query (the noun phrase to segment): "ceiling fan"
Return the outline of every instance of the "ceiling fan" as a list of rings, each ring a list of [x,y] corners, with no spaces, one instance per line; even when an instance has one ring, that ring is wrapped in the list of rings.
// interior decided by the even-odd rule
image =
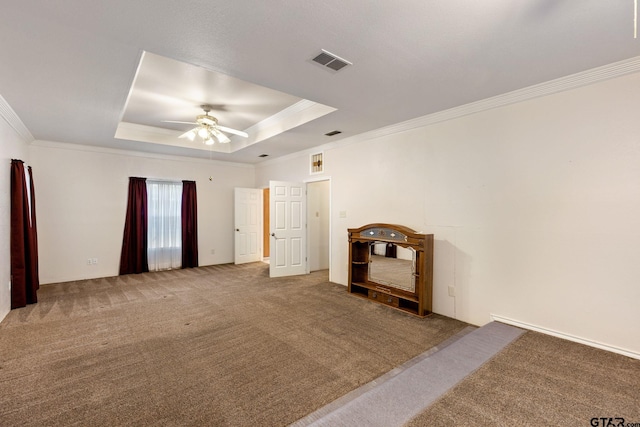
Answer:
[[[195,137],[199,136],[206,145],[213,145],[216,139],[220,143],[229,143],[230,139],[222,132],[224,132],[244,137],[248,137],[247,133],[242,131],[218,125],[218,119],[208,114],[212,109],[211,105],[206,104],[200,106],[203,110],[205,114],[196,116],[196,122],[164,121],[170,123],[174,123],[193,124],[197,126],[190,130],[179,136],[179,138],[187,138],[191,141],[194,141]]]

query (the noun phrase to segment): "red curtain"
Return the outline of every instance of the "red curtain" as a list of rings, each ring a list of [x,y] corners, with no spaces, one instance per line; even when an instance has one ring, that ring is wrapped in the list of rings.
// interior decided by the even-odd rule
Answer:
[[[147,228],[148,224],[147,215],[147,201],[146,178],[129,177],[129,191],[121,257],[120,264],[120,275],[136,273],[148,272],[147,243]]]
[[[198,267],[198,246],[197,223],[197,204],[196,185],[195,181],[183,181],[181,214],[182,228],[182,268],[194,267]]]
[[[37,291],[39,287],[38,254],[37,241],[37,230],[35,212],[35,198],[32,169],[28,168],[30,186],[27,190],[24,166],[22,160],[12,160],[11,171],[11,230],[10,235],[11,273],[12,278],[11,285],[11,309],[18,308],[37,302]],[[29,204],[29,192],[31,202]]]

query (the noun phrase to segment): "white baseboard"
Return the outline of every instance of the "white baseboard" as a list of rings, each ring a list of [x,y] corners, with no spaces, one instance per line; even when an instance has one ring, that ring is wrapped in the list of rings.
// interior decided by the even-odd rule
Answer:
[[[635,352],[628,350],[605,344],[571,335],[538,326],[492,314],[490,314],[491,320],[530,330],[553,336],[575,342],[589,346],[616,353],[635,359],[640,359],[640,353]]]

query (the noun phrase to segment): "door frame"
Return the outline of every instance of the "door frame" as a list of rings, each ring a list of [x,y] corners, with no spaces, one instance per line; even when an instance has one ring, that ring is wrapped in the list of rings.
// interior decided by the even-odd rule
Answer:
[[[324,176],[320,177],[316,177],[308,179],[301,181],[306,184],[317,182],[328,181],[329,185],[329,193],[328,197],[329,207],[329,258],[329,280],[331,280],[332,270],[332,226],[333,221],[332,218],[332,196],[332,184],[330,176]],[[307,254],[309,254],[311,244],[309,236],[309,229],[307,226],[306,230],[307,236]],[[310,274],[310,264],[311,263],[307,262],[306,269],[306,274]],[[306,195],[307,199],[307,208],[308,206],[308,191]]]
[[[263,210],[262,214],[263,228],[263,236],[262,257],[262,261],[264,261],[268,258],[270,258],[270,225],[270,209],[269,205],[270,201],[270,192],[269,187],[260,189],[263,191]]]
[[[329,224],[329,279],[331,282],[333,273],[332,256],[332,232],[333,228],[332,201],[332,181],[331,176],[323,176],[319,177],[308,178],[300,182],[306,184],[316,182],[325,181],[329,182]],[[269,222],[263,221],[264,232],[270,237],[271,232]],[[309,252],[309,248],[311,243],[309,237],[309,230],[307,226],[306,231],[307,235],[306,244],[307,255]],[[310,266],[309,262],[306,262],[306,274],[310,274]],[[268,190],[270,186],[261,187]],[[308,198],[308,193],[304,195]],[[264,207],[268,210],[268,205]],[[265,214],[263,210],[263,219]]]

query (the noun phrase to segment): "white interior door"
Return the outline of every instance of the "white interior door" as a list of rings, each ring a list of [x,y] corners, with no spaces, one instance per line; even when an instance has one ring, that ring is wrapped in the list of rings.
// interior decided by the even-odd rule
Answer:
[[[270,256],[270,277],[278,277],[307,274],[306,246],[306,187],[305,183],[276,181],[270,181],[270,233],[271,237]]]
[[[235,251],[234,263],[237,264],[260,261],[262,257],[262,247],[261,249],[263,227],[262,222],[262,202],[263,192],[261,189],[243,188],[235,188]]]

